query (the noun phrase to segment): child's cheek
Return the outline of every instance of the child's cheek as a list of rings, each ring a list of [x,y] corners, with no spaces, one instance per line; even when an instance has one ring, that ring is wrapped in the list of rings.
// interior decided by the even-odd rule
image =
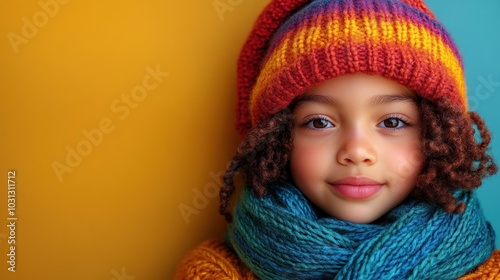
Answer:
[[[387,159],[391,161],[389,165],[395,179],[403,181],[407,183],[413,184],[417,177],[420,173],[423,165],[424,160],[418,142],[414,143],[416,144],[410,146],[406,145],[401,146],[398,148],[394,147],[391,153],[389,153]],[[410,180],[413,182],[406,182]]]
[[[307,141],[298,141],[294,143],[294,147],[291,158],[291,168],[292,176],[296,184],[309,184],[314,181],[321,180],[325,180],[328,173],[332,168],[332,160],[335,160],[335,156],[333,153],[333,145],[326,145],[322,143]]]

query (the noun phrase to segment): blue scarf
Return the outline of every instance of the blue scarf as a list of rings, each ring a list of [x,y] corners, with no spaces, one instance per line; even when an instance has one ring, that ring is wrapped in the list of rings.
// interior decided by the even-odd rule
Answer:
[[[248,187],[242,192],[235,206],[234,217],[226,237],[229,243],[249,269],[260,279],[454,279],[464,275],[488,259],[494,249],[494,233],[492,227],[485,220],[477,200],[471,193],[462,192],[456,196],[468,206],[463,214],[451,214],[435,206],[409,199],[372,224],[358,224],[339,220],[325,216],[312,205],[294,185],[275,186],[263,198],[256,198]]]

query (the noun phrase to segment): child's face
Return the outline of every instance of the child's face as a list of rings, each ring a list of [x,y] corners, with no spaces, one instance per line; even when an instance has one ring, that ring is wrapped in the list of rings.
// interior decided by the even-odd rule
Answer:
[[[382,77],[363,74],[354,74],[332,79],[309,91],[294,109],[294,145],[291,157],[291,169],[293,180],[306,197],[328,214],[336,218],[357,223],[371,223],[402,202],[412,192],[417,177],[421,170],[423,162],[420,150],[420,142],[421,118],[415,96],[409,89],[395,82]]]

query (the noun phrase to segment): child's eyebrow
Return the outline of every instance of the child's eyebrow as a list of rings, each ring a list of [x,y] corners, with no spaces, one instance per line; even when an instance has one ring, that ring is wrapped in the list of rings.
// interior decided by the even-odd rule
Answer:
[[[317,95],[312,93],[304,93],[296,98],[291,104],[291,108],[295,108],[304,103],[309,103],[307,102],[315,103],[319,103],[323,104],[334,105],[339,103],[338,100],[332,97],[325,96],[321,95]]]
[[[378,105],[396,102],[408,102],[417,103],[418,98],[415,93],[407,92],[399,92],[401,93],[383,95],[379,95],[372,97],[369,103],[371,105]]]
[[[369,105],[373,106],[378,105],[391,103],[396,102],[407,102],[418,103],[418,98],[415,93],[409,92],[399,92],[401,93],[379,95],[372,97],[369,102]],[[296,108],[302,104],[308,102],[324,104],[331,105],[337,105],[341,103],[334,97],[312,94],[314,93],[306,93],[297,97],[291,104],[291,108]]]

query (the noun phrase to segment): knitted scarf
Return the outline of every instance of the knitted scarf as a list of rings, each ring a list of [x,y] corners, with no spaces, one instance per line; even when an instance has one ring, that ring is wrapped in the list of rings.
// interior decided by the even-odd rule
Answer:
[[[357,224],[328,217],[312,205],[295,186],[286,184],[273,187],[263,198],[256,198],[248,187],[244,189],[235,205],[233,221],[226,236],[228,242],[247,266],[259,279],[455,279],[464,275],[488,259],[494,249],[494,233],[489,223],[485,220],[476,198],[469,192],[457,193],[457,197],[468,206],[462,214],[450,214],[435,206],[409,199],[372,224]]]

